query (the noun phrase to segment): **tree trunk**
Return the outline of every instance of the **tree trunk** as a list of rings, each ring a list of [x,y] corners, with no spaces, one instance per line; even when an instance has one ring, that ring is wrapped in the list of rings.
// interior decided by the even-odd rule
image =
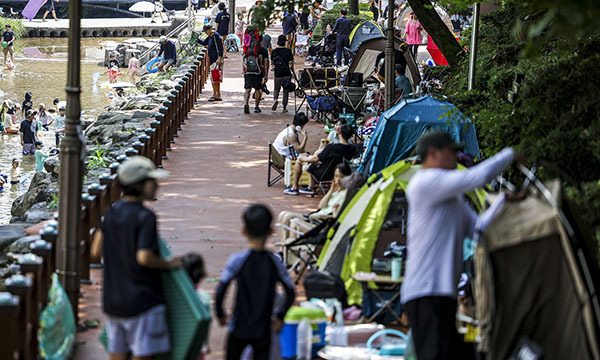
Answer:
[[[357,0],[348,0],[348,4],[349,8],[348,10],[349,14],[354,15],[359,15],[359,1]]]
[[[449,66],[452,68],[456,68],[464,52],[460,45],[456,40],[454,36],[444,23],[435,10],[429,0],[407,0],[424,29],[429,34],[448,62]]]

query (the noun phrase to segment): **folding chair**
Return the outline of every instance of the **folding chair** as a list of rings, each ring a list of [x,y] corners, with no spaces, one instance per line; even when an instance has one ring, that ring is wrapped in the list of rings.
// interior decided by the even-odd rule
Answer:
[[[324,196],[326,194],[325,187],[328,187],[329,183],[333,180],[335,169],[337,165],[347,160],[342,157],[334,157],[327,160],[326,162],[314,165],[312,165],[308,168],[308,172],[313,180],[315,181],[315,185],[319,186]]]
[[[192,31],[190,37],[190,38],[187,43],[185,42],[181,42],[180,44],[182,49],[182,53],[186,53],[187,55],[191,55],[195,53],[196,47],[198,44],[199,35],[196,31]]]
[[[269,188],[280,180],[284,178],[285,161],[285,157],[278,153],[276,149],[273,147],[273,143],[269,142],[268,170],[268,175],[267,184]],[[272,169],[276,174],[272,179]]]

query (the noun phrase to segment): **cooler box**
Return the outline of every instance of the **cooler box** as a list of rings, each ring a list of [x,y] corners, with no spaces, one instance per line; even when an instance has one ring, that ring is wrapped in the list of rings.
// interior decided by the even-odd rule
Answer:
[[[303,318],[307,318],[310,322],[313,328],[312,347],[312,353],[313,357],[317,357],[317,352],[326,345],[325,339],[326,329],[326,318],[325,314],[322,310],[299,308],[301,307],[291,307],[285,316],[284,323],[281,334],[279,336],[281,347],[281,357],[285,359],[293,358],[296,356],[297,336],[297,329],[300,322]]]

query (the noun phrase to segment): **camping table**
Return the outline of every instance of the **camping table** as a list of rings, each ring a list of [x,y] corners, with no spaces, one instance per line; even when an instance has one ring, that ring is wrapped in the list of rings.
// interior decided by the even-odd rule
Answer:
[[[391,276],[382,276],[378,275],[374,277],[356,274],[352,275],[353,279],[361,283],[364,292],[370,292],[383,303],[383,306],[378,309],[372,316],[367,319],[367,322],[371,322],[381,313],[387,309],[398,322],[402,322],[399,314],[395,312],[392,306],[393,302],[397,300],[400,296],[400,287],[403,281],[403,276],[398,280],[392,280]],[[384,297],[379,294],[380,289],[372,289],[368,287],[368,282],[373,282],[377,284],[385,285],[386,287],[385,291],[397,291],[389,300],[385,300]]]

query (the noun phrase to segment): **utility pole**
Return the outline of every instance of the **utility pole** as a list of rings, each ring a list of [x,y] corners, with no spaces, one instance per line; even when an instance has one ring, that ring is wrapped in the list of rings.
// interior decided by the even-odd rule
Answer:
[[[473,19],[472,32],[469,64],[468,81],[468,91],[473,90],[475,81],[476,71],[477,52],[478,44],[478,36],[480,16],[480,4],[475,2],[473,9]]]
[[[385,51],[385,109],[390,109],[394,101],[395,60],[394,37],[394,9],[395,1],[393,0],[388,1],[387,28],[386,35],[387,39]]]
[[[234,34],[235,34],[235,30],[236,14],[235,8],[236,4],[235,0],[229,0],[229,10],[230,16],[229,29],[229,33]]]
[[[57,263],[59,277],[68,295],[76,318],[78,311],[78,301],[80,285],[80,260],[81,222],[81,200],[83,169],[83,138],[80,125],[80,36],[81,0],[69,0],[69,20],[70,18],[68,49],[68,75],[66,87],[67,99],[65,136],[60,145],[59,203],[59,229]]]

